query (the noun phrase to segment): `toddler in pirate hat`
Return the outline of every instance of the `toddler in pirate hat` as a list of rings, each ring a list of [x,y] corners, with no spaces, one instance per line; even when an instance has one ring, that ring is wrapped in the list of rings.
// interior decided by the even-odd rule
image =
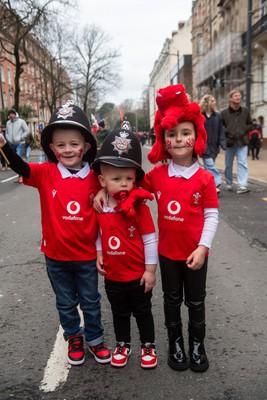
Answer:
[[[105,289],[112,309],[116,342],[115,350],[112,355],[111,366],[120,368],[125,366],[132,351],[131,344],[130,322],[131,314],[135,316],[139,330],[141,345],[141,367],[146,369],[157,367],[157,357],[154,343],[155,337],[153,317],[151,311],[151,305],[152,289],[155,284],[155,273],[157,262],[157,243],[155,229],[149,208],[142,200],[153,198],[151,194],[142,189],[136,189],[136,181],[143,178],[144,172],[141,166],[141,145],[135,134],[131,132],[127,123],[123,123],[122,127],[110,132],[101,147],[98,158],[93,162],[92,167],[99,175],[101,186],[106,189],[107,199],[102,213],[96,213],[100,230],[100,235],[97,247],[97,265],[99,273],[105,276]]]
[[[46,154],[52,162],[46,162],[42,164],[26,163],[12,151],[1,135],[0,142],[13,170],[23,176],[23,183],[38,189],[40,197],[42,220],[42,240],[41,249],[45,255],[45,259],[48,276],[56,297],[56,303],[65,340],[68,341],[68,362],[72,365],[79,365],[84,363],[85,359],[84,341],[97,362],[102,364],[110,361],[111,355],[103,340],[103,328],[101,320],[100,295],[98,291],[98,274],[96,266],[96,240],[98,235],[97,220],[92,205],[94,196],[101,188],[97,176],[90,168],[89,164],[94,160],[96,153],[96,143],[91,131],[90,125],[86,114],[72,102],[67,102],[53,113],[49,122],[42,132],[41,143]],[[79,303],[83,314],[84,326],[82,326],[78,308]]]

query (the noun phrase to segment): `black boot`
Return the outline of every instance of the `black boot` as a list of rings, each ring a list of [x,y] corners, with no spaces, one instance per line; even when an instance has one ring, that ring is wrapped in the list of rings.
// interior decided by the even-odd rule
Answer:
[[[182,327],[180,324],[180,326],[173,328],[168,328],[169,347],[168,354],[168,364],[172,369],[177,370],[186,370],[188,367],[188,363],[184,349],[184,343],[182,333]]]
[[[204,345],[205,331],[205,325],[201,325],[197,327],[189,325],[189,357],[190,355],[189,364],[189,368],[196,372],[203,372],[207,370],[209,366],[209,362],[206,354]]]

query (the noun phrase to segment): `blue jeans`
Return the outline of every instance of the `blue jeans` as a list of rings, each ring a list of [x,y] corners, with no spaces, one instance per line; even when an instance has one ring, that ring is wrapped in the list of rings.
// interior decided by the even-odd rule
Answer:
[[[17,144],[10,144],[11,149],[19,156],[22,158],[25,152],[25,145],[24,143],[21,143]]]
[[[62,327],[64,331],[64,338],[67,340],[70,336],[83,333],[86,341],[89,346],[95,346],[103,341],[103,327],[101,323],[101,310],[100,301],[101,297],[98,291],[98,275],[95,260],[89,261],[59,261],[51,259],[45,256],[47,271],[53,290],[56,296],[56,306],[59,313],[60,321]],[[84,321],[84,330],[80,325],[80,317],[77,306],[79,305],[83,313]]]
[[[232,177],[234,157],[236,156],[237,162],[237,181],[239,187],[247,187],[248,183],[248,166],[247,162],[248,146],[239,147],[235,146],[233,147],[227,147],[225,154],[225,177],[227,185],[231,185],[232,183],[233,177]]]
[[[211,172],[214,177],[216,186],[217,187],[221,185],[221,177],[220,173],[217,168],[216,168],[214,159],[210,157],[211,158],[204,158],[203,156],[203,161],[204,167],[207,171]]]
[[[18,144],[10,144],[11,149],[18,155],[21,157],[24,155],[25,151],[25,145],[24,143],[20,143]]]

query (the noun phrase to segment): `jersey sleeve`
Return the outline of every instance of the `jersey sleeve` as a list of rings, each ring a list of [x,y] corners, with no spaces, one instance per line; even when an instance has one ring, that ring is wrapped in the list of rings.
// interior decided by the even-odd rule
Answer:
[[[204,177],[202,188],[204,193],[203,204],[203,208],[217,208],[219,207],[218,196],[216,191],[216,187],[213,175],[209,173],[206,173]]]
[[[146,204],[142,204],[139,209],[138,213],[135,217],[138,225],[140,235],[148,234],[151,233],[155,232],[155,228],[151,213],[149,208]]]

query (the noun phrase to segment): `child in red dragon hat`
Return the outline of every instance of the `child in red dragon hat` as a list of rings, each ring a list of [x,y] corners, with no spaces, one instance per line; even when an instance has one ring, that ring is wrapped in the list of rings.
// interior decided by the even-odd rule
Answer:
[[[216,186],[212,174],[199,166],[196,155],[202,155],[205,149],[207,135],[204,126],[205,120],[197,103],[189,101],[182,84],[168,86],[158,91],[156,99],[158,109],[155,115],[154,126],[156,141],[147,157],[154,164],[169,158],[169,164],[159,164],[146,174],[140,185],[154,194],[158,207],[158,249],[164,301],[165,324],[168,331],[169,346],[168,353],[168,365],[175,370],[184,370],[188,368],[196,372],[202,372],[208,369],[209,363],[205,350],[204,342],[206,321],[205,315],[206,280],[208,261],[208,255],[218,224],[218,197],[216,193]],[[181,307],[183,300],[188,308],[189,320],[188,326],[189,338],[189,363],[186,356],[182,330]],[[103,195],[95,197],[95,205],[99,210],[100,204],[99,199],[104,200]]]

